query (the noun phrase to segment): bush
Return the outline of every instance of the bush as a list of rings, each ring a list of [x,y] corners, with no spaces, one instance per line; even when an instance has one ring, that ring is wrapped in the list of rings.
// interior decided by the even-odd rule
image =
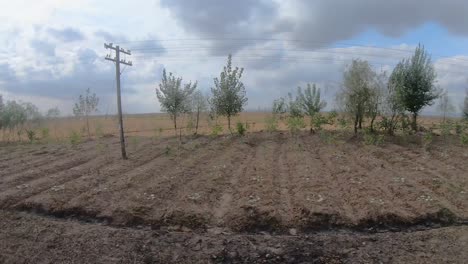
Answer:
[[[274,116],[270,116],[272,117],[268,117],[265,119],[266,125],[266,130],[269,132],[274,132],[278,130],[278,121],[276,117]]]
[[[35,139],[36,133],[34,130],[30,129],[26,129],[26,134],[30,143],[32,143],[36,138]]]
[[[287,124],[289,131],[290,129],[291,134],[294,134],[298,132],[302,129],[306,127],[303,117],[289,117],[287,120]]]
[[[245,133],[247,130],[246,126],[243,126],[245,125],[241,122],[237,122],[236,126],[236,130],[238,134],[242,136],[246,134]]]
[[[460,138],[461,139],[461,143],[464,145],[468,145],[468,133],[463,133]]]
[[[45,141],[49,141],[50,137],[50,132],[49,128],[45,127],[41,129],[41,139]]]
[[[327,124],[329,120],[321,114],[317,113],[311,119],[311,126],[317,130],[321,130],[322,126],[322,125]]]

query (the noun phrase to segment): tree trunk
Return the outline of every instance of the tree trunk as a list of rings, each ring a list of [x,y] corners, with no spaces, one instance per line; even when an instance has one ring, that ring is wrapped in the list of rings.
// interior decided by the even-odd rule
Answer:
[[[371,132],[375,132],[374,131],[373,125],[376,118],[376,116],[372,116],[371,123],[370,124],[370,128]]]
[[[360,116],[359,119],[359,125],[358,123],[359,127],[357,128],[362,129],[362,116]]]
[[[358,126],[359,115],[356,114],[354,124],[354,134],[357,134],[357,130]]]
[[[413,119],[411,125],[413,130],[416,131],[418,130],[417,123],[417,115],[418,115],[415,111],[413,114]]]
[[[199,133],[198,132],[199,120],[200,110],[198,107],[197,111],[196,124],[196,130],[195,134]]]
[[[177,120],[176,115],[174,115],[173,118],[175,133],[176,137],[177,135],[177,123],[176,118]]]
[[[88,138],[90,138],[90,134],[89,123],[89,119],[87,114],[86,117],[86,123],[88,135]]]
[[[231,116],[229,115],[227,115],[228,121],[228,128],[231,133],[232,133],[231,128]]]

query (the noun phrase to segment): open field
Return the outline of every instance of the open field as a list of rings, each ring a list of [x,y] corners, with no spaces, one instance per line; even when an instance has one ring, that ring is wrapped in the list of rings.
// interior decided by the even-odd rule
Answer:
[[[163,137],[175,135],[173,123],[168,114],[158,113],[154,114],[140,114],[124,115],[124,122],[125,132],[127,136]],[[86,120],[73,117],[64,117],[51,120],[45,120],[35,128],[36,134],[41,139],[41,131],[44,127],[49,129],[49,135],[51,140],[67,140],[70,136],[72,132],[78,132],[83,136],[87,136],[86,125]],[[96,137],[96,135],[118,135],[118,122],[116,116],[94,116],[89,119],[91,137]],[[256,132],[266,130],[266,119],[273,115],[268,112],[244,112],[233,118],[232,123],[232,129],[235,130],[236,122],[241,122],[248,125],[248,132]],[[215,122],[209,118],[207,113],[202,113],[200,117],[198,134],[209,135],[212,133]],[[195,132],[194,123],[190,128],[189,121],[190,119],[188,115],[183,115],[178,118],[178,130],[177,135],[191,135]],[[418,124],[425,127],[436,127],[440,124],[442,119],[439,117],[421,117]],[[17,136],[15,131],[10,135],[6,130],[0,132],[0,141],[7,141],[8,138],[13,141],[17,141]],[[218,124],[223,127],[222,133],[228,134],[229,132],[226,118],[218,117]],[[287,127],[284,121],[278,122],[278,129],[286,131]],[[329,130],[334,130],[337,126],[323,125]],[[20,140],[27,141],[25,132]],[[305,118],[306,125],[310,122]]]
[[[35,263],[59,261],[81,263],[98,259],[100,263],[131,262],[140,263],[190,261],[196,262],[295,263],[302,261],[318,263],[367,262],[464,262],[468,242],[468,147],[437,139],[428,151],[416,144],[397,144],[399,140],[389,140],[381,146],[365,145],[360,139],[330,132],[327,137],[305,133],[294,136],[280,132],[272,133],[258,132],[241,137],[228,135],[215,137],[183,137],[181,142],[175,137],[150,138],[136,137],[128,145],[130,160],[119,159],[118,139],[114,137],[85,142],[73,148],[63,144],[6,145],[0,149],[0,206],[3,217],[0,221],[0,260],[13,263],[28,259]]]

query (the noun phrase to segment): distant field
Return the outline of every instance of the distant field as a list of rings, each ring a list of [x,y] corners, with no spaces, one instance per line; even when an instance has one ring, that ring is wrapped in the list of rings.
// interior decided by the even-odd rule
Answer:
[[[132,114],[124,116],[124,125],[126,136],[141,136],[152,137],[171,136],[175,135],[172,121],[168,115],[163,113],[155,113],[151,114]],[[48,121],[44,121],[35,129],[37,134],[40,138],[42,128],[48,128],[51,139],[60,140],[67,139],[73,131],[79,132],[84,136],[88,135],[85,129],[85,120],[72,117],[66,117]],[[266,130],[266,119],[273,115],[268,112],[244,112],[232,119],[231,125],[234,132],[237,121],[248,125],[248,132],[255,132]],[[118,135],[118,122],[116,116],[92,116],[89,122],[91,135],[93,138],[97,134],[107,134]],[[205,135],[211,134],[214,125],[214,121],[210,120],[207,113],[203,113],[200,118],[199,125],[198,134]],[[194,133],[196,127],[189,128],[189,117],[187,115],[178,117],[178,130],[177,135],[190,135]],[[441,117],[421,117],[418,122],[420,125],[428,127],[441,123]],[[226,118],[218,117],[218,124],[222,125],[224,134],[229,133]],[[278,124],[278,130],[287,130],[285,123],[281,121]],[[17,136],[15,132],[9,139],[17,140]],[[329,130],[336,130],[334,126],[324,126]],[[5,136],[0,136],[0,141],[5,139]],[[22,135],[22,140],[26,140],[26,136]]]

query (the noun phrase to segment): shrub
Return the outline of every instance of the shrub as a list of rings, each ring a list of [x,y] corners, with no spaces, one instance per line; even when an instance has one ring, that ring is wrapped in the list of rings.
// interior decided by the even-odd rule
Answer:
[[[289,131],[290,129],[291,134],[294,134],[298,132],[302,129],[306,127],[304,120],[302,117],[289,117],[287,120],[287,124]]]
[[[457,135],[461,135],[463,133],[464,129],[463,125],[459,122],[455,122],[454,125],[455,132]]]
[[[237,122],[236,127],[237,133],[242,136],[246,134],[245,133],[247,130],[246,126],[243,126],[245,125],[241,122]]]
[[[367,145],[382,145],[384,142],[384,135],[375,134],[375,133],[366,132],[364,135],[364,143]]]
[[[272,117],[268,117],[265,119],[266,125],[266,130],[269,132],[274,132],[278,130],[278,121],[276,117],[274,116],[270,116]]]
[[[324,116],[318,113],[313,116],[312,115],[311,122],[311,126],[317,130],[321,130],[322,126],[322,125],[327,124],[329,120]]]
[[[463,133],[460,138],[461,139],[461,143],[464,145],[468,145],[468,133]]]
[[[29,141],[31,143],[35,140],[36,132],[34,130],[30,129],[26,129],[26,134]]]
[[[223,127],[221,125],[217,124],[215,124],[212,129],[211,135],[213,136],[217,136],[223,132]]]

